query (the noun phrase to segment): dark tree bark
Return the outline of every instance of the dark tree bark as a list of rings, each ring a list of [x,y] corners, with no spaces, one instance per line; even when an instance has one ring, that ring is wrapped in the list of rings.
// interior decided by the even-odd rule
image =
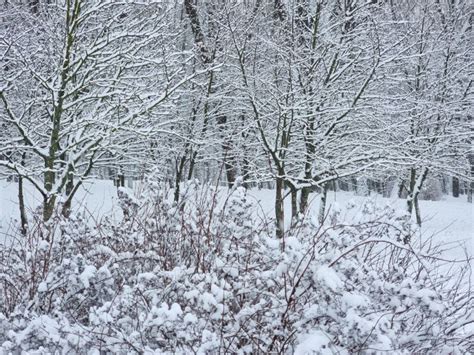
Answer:
[[[280,177],[276,177],[276,185],[275,206],[275,210],[276,222],[275,220],[276,228],[276,238],[283,238],[284,234],[284,201],[283,197],[284,191],[283,192],[284,184],[284,180]]]
[[[419,204],[419,200],[418,195],[414,200],[415,214],[417,226],[421,226],[422,222],[420,209]]]
[[[404,182],[404,180],[401,180],[399,183],[398,194],[398,198],[402,198],[403,194],[403,190],[405,189]]]
[[[186,13],[190,21],[192,31],[196,45],[201,54],[201,58],[204,63],[208,63],[212,62],[212,58],[205,43],[204,34],[201,27],[198,15],[196,6],[197,6],[196,2],[192,0],[185,0],[184,3]]]
[[[121,169],[120,169],[117,175],[116,180],[116,186],[119,187],[124,187],[125,185],[125,177]]]
[[[18,196],[19,204],[20,218],[21,228],[20,228],[22,235],[27,235],[28,223],[24,198],[23,178],[20,174],[18,177]],[[27,154],[23,153],[21,159],[21,165],[24,166],[25,162],[26,155]]]
[[[407,206],[410,216],[412,215],[413,209],[415,209],[416,221],[420,227],[422,222],[421,218],[421,214],[419,204],[419,199],[418,197],[421,190],[428,174],[428,168],[424,167],[426,168],[422,168],[421,174],[417,180],[416,169],[411,167],[410,174],[410,182],[408,194],[407,199]]]
[[[441,185],[441,190],[443,194],[447,194],[449,193],[448,190],[447,185],[446,178],[443,174],[440,179]]]
[[[452,193],[453,197],[458,198],[460,194],[460,183],[459,178],[455,177],[453,177],[452,180]]]
[[[193,152],[191,155],[190,161],[189,164],[188,175],[187,179],[188,181],[192,179],[193,177],[194,170],[196,161],[197,153],[198,152]]]
[[[18,198],[19,202],[20,218],[21,228],[20,228],[22,235],[26,235],[27,233],[28,224],[25,206],[24,200],[23,179],[23,178],[20,174],[18,181]]]
[[[72,198],[70,198],[71,194],[73,193],[74,187],[74,174],[72,170],[71,169],[68,173],[68,177],[67,178],[68,180],[66,184],[65,191],[67,198],[65,202],[64,203],[62,212],[63,216],[67,218],[69,217],[71,212]]]
[[[223,155],[224,169],[225,167],[227,183],[229,188],[233,188],[237,174],[236,169],[236,164],[235,157],[232,156],[232,148],[231,143],[227,140],[224,139],[224,142],[222,143]]]
[[[308,207],[308,205],[309,195],[311,191],[310,188],[306,187],[305,187],[301,189],[300,200],[300,211],[301,213],[305,213]]]
[[[200,56],[203,63],[208,64],[214,62],[214,53],[210,51],[206,43],[205,37],[200,23],[196,1],[190,0],[185,0],[184,4],[186,13],[190,21],[191,27],[194,37],[195,44],[200,52]],[[230,154],[232,147],[232,143],[224,137],[224,141],[222,144],[224,164],[228,186],[232,188],[235,182],[236,175],[236,163],[234,157]],[[217,118],[217,122],[221,130],[224,128],[227,123],[227,116],[221,115]],[[211,89],[213,79],[216,79],[211,71],[210,87]]]
[[[414,191],[416,182],[416,169],[412,168],[410,170],[410,176],[409,191],[409,195],[407,198],[407,206],[408,212],[411,216],[413,209],[415,196],[413,196]]]
[[[383,194],[383,191],[382,182],[378,180],[376,180],[375,183],[375,189],[378,194]]]
[[[178,203],[179,202],[180,190],[180,185],[182,181],[183,174],[186,160],[186,156],[184,154],[176,165],[175,187],[174,196],[174,202]]]

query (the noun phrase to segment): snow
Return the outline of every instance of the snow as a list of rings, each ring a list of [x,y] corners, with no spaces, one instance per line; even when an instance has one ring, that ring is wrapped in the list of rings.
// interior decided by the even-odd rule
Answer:
[[[334,353],[329,347],[330,342],[330,338],[323,332],[317,330],[310,333],[300,335],[298,339],[298,345],[295,350],[294,354],[297,355],[318,354],[325,355],[329,355]]]
[[[351,292],[343,292],[343,295],[341,299],[343,303],[348,307],[346,308],[355,308],[363,306],[367,304],[368,302],[367,298],[358,294]]]
[[[90,279],[94,277],[97,271],[95,267],[91,265],[87,265],[84,269],[84,270],[79,276],[79,278],[86,289],[90,287]]]
[[[117,218],[121,218],[121,212],[119,208],[116,208],[118,199],[117,194],[117,190],[112,181],[106,180],[91,180],[83,184],[79,189],[74,199],[73,203],[75,206],[80,205],[82,210],[94,217],[110,214]],[[5,232],[8,228],[12,219],[19,219],[17,184],[14,182],[9,182],[5,180],[0,180],[0,233]],[[27,210],[31,211],[41,206],[42,201],[42,197],[30,182],[24,181],[24,193]]]
[[[435,242],[442,242],[449,246],[444,253],[445,258],[461,260],[466,258],[466,252],[471,258],[474,254],[474,209],[472,204],[466,202],[466,197],[455,198],[446,195],[442,201],[419,201],[423,220],[422,231],[423,238],[431,238]],[[85,183],[79,190],[74,201],[74,205],[95,218],[99,218],[106,214],[116,219],[120,219],[122,215],[117,194],[117,190],[112,181],[104,180],[92,180]],[[330,191],[327,197],[327,211],[337,210],[344,219],[361,212],[362,207],[368,200],[379,206],[392,206],[404,214],[406,200],[395,198],[385,198],[375,194],[366,197],[353,195],[353,193],[340,191],[336,192]],[[19,219],[16,183],[0,179],[0,235],[4,235],[9,230],[12,219]],[[274,198],[274,191],[266,189],[253,189],[248,192],[248,199],[258,204],[257,214],[263,219],[269,216],[273,218]],[[25,182],[25,196],[27,208],[31,211],[41,205],[41,197],[31,184]],[[316,219],[319,207],[319,195],[312,193],[308,215],[311,219]],[[285,225],[289,227],[291,220],[291,212],[290,199],[285,198]],[[227,193],[227,189],[222,189],[221,194]]]
[[[199,353],[210,352],[220,346],[219,332],[206,330],[205,322],[218,322],[234,311],[236,319],[235,328],[246,322],[252,323],[253,314],[264,314],[274,325],[282,320],[271,311],[286,306],[285,302],[274,302],[279,298],[284,301],[285,284],[278,283],[294,274],[299,258],[306,252],[307,242],[314,240],[309,236],[306,240],[288,233],[283,251],[278,240],[268,234],[255,240],[254,247],[261,248],[261,256],[275,252],[271,267],[262,269],[254,283],[248,283],[253,279],[239,277],[245,271],[236,267],[226,254],[218,254],[214,266],[219,269],[215,277],[205,274],[206,281],[197,281],[202,275],[196,275],[194,288],[186,281],[186,267],[174,266],[170,271],[154,267],[134,270],[133,277],[129,277],[120,292],[121,301],[106,302],[90,308],[89,321],[95,326],[112,327],[127,304],[132,305],[143,301],[136,299],[135,290],[139,290],[147,302],[142,304],[143,310],[136,315],[138,321],[149,329],[162,329],[164,333],[179,326],[185,326],[177,334],[186,333],[186,339],[200,339]],[[330,263],[341,254],[330,252],[317,258],[308,270],[307,285],[322,292],[310,300],[303,311],[297,311],[293,316],[301,325],[294,334],[295,338],[287,349],[296,354],[345,354],[347,348],[334,341],[334,332],[324,326],[324,322],[312,323],[314,319],[333,318],[341,327],[338,331],[346,344],[369,337],[373,330],[387,332],[370,342],[378,349],[392,349],[393,336],[388,329],[390,320],[369,312],[377,302],[362,289],[348,287],[351,282],[345,275],[353,273],[351,260],[342,270],[343,262],[334,267]],[[463,259],[466,246],[468,255],[472,255],[472,205],[459,199],[447,198],[442,201],[422,201],[421,206],[425,221],[423,228],[424,237],[443,242],[450,238],[453,248],[446,251],[446,256]],[[412,278],[406,277],[386,286],[383,306],[390,312],[402,312],[413,307],[436,315],[444,313],[447,306],[428,285],[420,285]],[[371,218],[371,211],[377,207],[392,206],[399,209],[396,215],[404,215],[405,200],[387,199],[377,195],[362,197],[349,193],[333,192],[328,195],[328,210],[338,213],[338,221],[351,221],[352,217]],[[105,215],[112,212],[117,219],[121,201],[116,198],[117,190],[110,182],[94,181],[86,186],[75,206],[95,214],[95,221]],[[110,276],[110,286],[114,285],[113,268],[86,263],[80,257],[73,272],[69,276],[69,284],[76,283],[86,296],[106,287]],[[233,213],[240,213],[240,208],[249,208],[241,218],[251,220],[272,217],[274,195],[272,190],[250,190],[245,197],[258,202],[259,208],[253,211],[249,205],[234,202],[232,197],[227,199],[227,189],[221,188],[218,192],[218,209],[226,202]],[[39,325],[48,330],[56,343],[65,330],[59,326],[63,321],[44,317],[29,324],[27,329],[10,338],[21,343],[32,331],[43,336],[43,330]],[[250,303],[233,310],[232,298],[237,296],[244,301],[251,293],[250,288],[257,288],[266,284],[275,287],[272,302],[258,296]],[[121,260],[133,257],[133,248],[116,254],[98,240],[93,248],[86,248],[87,255],[102,253]],[[472,331],[472,315],[461,316],[447,326],[455,332]],[[2,216],[17,217],[16,200],[2,200]],[[319,206],[318,195],[313,194],[308,217],[316,219]],[[2,181],[2,196],[15,196],[15,184]],[[53,283],[47,279],[38,285],[38,293],[51,293]],[[295,288],[295,299],[305,298],[306,284]],[[351,249],[354,241],[346,235],[347,243],[340,239],[340,250]],[[164,298],[160,290],[165,279],[168,285],[166,294],[176,292],[176,296]],[[46,251],[55,245],[41,240],[35,248]],[[140,332],[125,333],[127,341],[132,342],[140,338]],[[242,224],[230,219],[235,225],[229,235],[238,235]],[[30,209],[35,207],[34,195],[27,194],[26,199]],[[286,226],[291,221],[289,200],[286,206]],[[344,237],[333,230],[328,236],[328,240]],[[136,232],[126,229],[124,238],[134,238]],[[6,229],[11,221],[3,219],[1,223]],[[81,341],[74,334],[70,340],[74,343]],[[377,284],[370,281],[374,289],[378,295]],[[75,230],[80,237],[82,230]],[[375,275],[373,280],[382,280]],[[114,308],[114,302],[120,305]]]
[[[47,283],[43,281],[43,282],[40,283],[38,287],[38,292],[46,292],[47,290]]]
[[[323,287],[329,287],[331,290],[336,291],[341,288],[343,287],[343,283],[340,279],[335,270],[325,265],[321,265],[318,270],[316,274],[316,276],[317,280],[321,283]]]
[[[59,333],[59,325],[57,321],[46,315],[41,315],[30,323],[26,329],[16,334],[12,334],[12,338],[15,338],[17,344],[21,344],[25,339],[28,333],[32,330],[36,331],[44,339],[51,339],[57,342],[61,337]]]
[[[420,206],[423,222],[421,229],[423,238],[432,238],[434,242],[444,242],[450,247],[445,252],[444,257],[451,259],[466,260],[466,251],[471,258],[474,254],[474,205],[467,202],[465,196],[455,198],[445,195],[443,201],[420,201]],[[379,206],[391,206],[398,210],[400,214],[405,213],[406,200],[395,198],[385,198],[380,195],[374,194],[370,196],[357,196],[350,192],[330,191],[327,197],[327,210],[333,212],[335,208],[343,217],[348,219],[360,211],[367,201],[372,201]],[[268,215],[272,216],[274,205],[274,192],[266,189],[258,190],[254,189],[249,192],[249,196],[260,205],[259,212],[261,216]],[[316,220],[320,203],[318,194],[312,194],[309,212],[309,217]],[[291,209],[289,197],[285,201],[285,225],[289,227],[291,220]],[[347,209],[351,205],[355,208]]]
[[[189,323],[192,324],[197,323],[198,319],[194,314],[188,313],[184,316],[184,319],[183,319],[185,323]]]

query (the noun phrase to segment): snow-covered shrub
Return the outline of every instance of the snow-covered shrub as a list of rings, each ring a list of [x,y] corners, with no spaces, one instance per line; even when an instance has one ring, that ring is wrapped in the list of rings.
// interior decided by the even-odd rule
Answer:
[[[119,224],[105,218],[94,223],[83,215],[76,215],[67,220],[57,217],[46,226],[39,222],[27,237],[0,251],[0,352],[31,351],[42,353],[96,353],[242,353],[343,353],[389,351],[451,353],[473,351],[472,336],[462,325],[472,321],[473,298],[463,285],[465,270],[458,269],[455,275],[437,266],[436,253],[428,248],[415,251],[409,241],[415,245],[416,235],[406,238],[411,228],[405,214],[398,214],[390,208],[378,209],[369,201],[350,221],[342,220],[337,211],[321,227],[308,220],[289,230],[283,240],[273,238],[272,223],[257,220],[254,205],[249,201],[245,189],[238,187],[227,196],[221,191],[194,185],[186,187],[187,204],[176,205],[155,185],[135,199],[125,190],[121,191],[122,208],[130,210]]]

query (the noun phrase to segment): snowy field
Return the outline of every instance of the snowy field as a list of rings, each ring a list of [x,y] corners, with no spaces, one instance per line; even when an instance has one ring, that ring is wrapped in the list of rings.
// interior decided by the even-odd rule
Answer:
[[[468,251],[470,257],[474,255],[474,212],[473,205],[466,202],[465,197],[457,198],[453,198],[449,196],[444,196],[444,201],[420,201],[421,211],[423,220],[422,233],[425,237],[433,237],[435,242],[450,243],[452,248],[445,257],[460,259],[465,259],[464,249]],[[391,198],[384,198],[380,195],[374,194],[368,197],[356,196],[352,193],[340,191],[338,192],[328,192],[328,209],[332,209],[337,208],[342,210],[342,214],[347,213],[344,208],[349,203],[357,206],[354,212],[361,208],[369,200],[373,201],[380,206],[388,205],[398,209],[405,209],[406,203],[405,199]],[[249,193],[262,206],[262,210],[269,214],[273,211],[274,196],[273,191],[265,190],[254,190]],[[318,195],[313,194],[311,204],[310,216],[316,218],[319,207],[319,200]],[[291,217],[290,199],[285,200],[286,225],[289,225]]]
[[[474,212],[473,205],[466,202],[465,196],[454,198],[446,195],[442,201],[420,201],[423,220],[422,233],[425,238],[433,238],[435,242],[449,243],[449,249],[444,256],[450,259],[465,259],[465,250],[471,258],[474,254]],[[116,188],[111,181],[97,180],[86,184],[79,190],[74,205],[75,209],[79,205],[89,213],[95,217],[108,214],[121,219],[121,212],[117,204]],[[344,216],[346,204],[351,203],[356,206],[355,211],[368,200],[374,201],[379,206],[388,205],[401,209],[405,209],[405,200],[396,198],[387,198],[374,194],[368,197],[355,196],[352,192],[328,192],[328,209],[339,208]],[[4,235],[8,229],[12,220],[19,218],[17,194],[17,184],[0,179],[0,234]],[[258,203],[261,216],[273,216],[274,192],[268,189],[254,190],[248,192],[251,199]],[[26,203],[30,210],[40,205],[41,197],[31,186],[26,185],[25,189]],[[319,199],[317,194],[312,194],[310,215],[316,217],[319,206]],[[289,197],[285,201],[286,225],[289,225],[291,214]]]

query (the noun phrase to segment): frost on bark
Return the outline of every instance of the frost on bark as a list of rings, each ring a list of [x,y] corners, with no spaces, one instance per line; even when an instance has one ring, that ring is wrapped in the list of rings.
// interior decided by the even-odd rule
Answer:
[[[417,178],[417,171],[414,167],[410,169],[410,181],[408,189],[407,204],[407,209],[410,217],[415,209],[416,222],[420,227],[422,223],[421,214],[419,204],[419,195],[423,186],[423,185],[426,180],[429,170],[428,168],[424,167],[421,170],[420,174]]]
[[[320,204],[318,216],[318,220],[321,225],[324,221],[326,216],[326,209],[327,197],[328,185],[326,184],[324,184],[322,188],[320,199]]]

